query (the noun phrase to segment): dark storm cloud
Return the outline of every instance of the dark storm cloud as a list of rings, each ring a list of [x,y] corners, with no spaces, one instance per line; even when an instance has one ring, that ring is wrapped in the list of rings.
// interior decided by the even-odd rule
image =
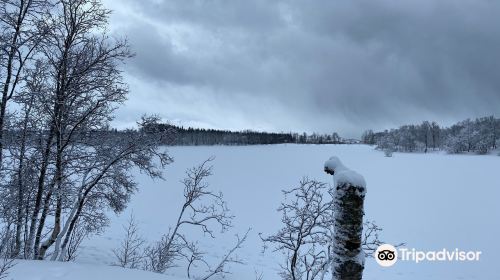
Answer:
[[[111,22],[115,32],[128,36],[137,55],[127,68],[127,73],[135,78],[132,95],[148,87],[148,99],[156,103],[161,101],[173,103],[184,118],[204,122],[215,127],[242,128],[258,128],[278,130],[338,131],[357,136],[366,128],[380,128],[428,119],[448,122],[464,118],[499,113],[500,104],[500,2],[484,0],[468,1],[446,0],[442,1],[420,0],[416,1],[376,0],[267,1],[261,0],[203,0],[149,1],[127,0],[107,3],[115,12]],[[193,100],[211,105],[212,111],[191,110]],[[164,117],[170,118],[169,108],[165,108]],[[151,110],[145,102],[144,111]],[[135,111],[140,111],[140,106],[135,106]]]

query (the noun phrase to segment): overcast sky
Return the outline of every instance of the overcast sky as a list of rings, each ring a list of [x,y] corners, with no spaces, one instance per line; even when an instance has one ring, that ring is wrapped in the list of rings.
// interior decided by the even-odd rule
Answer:
[[[131,90],[128,102],[119,110],[115,125],[121,127],[131,126],[143,113],[155,113],[176,124],[229,129],[252,129],[276,131],[338,132],[343,136],[358,137],[369,127],[377,130],[425,120],[435,120],[445,125],[467,118],[494,114],[498,117],[500,110],[500,1],[492,0],[282,0],[105,0],[106,6],[114,11],[110,21],[113,34],[127,36],[136,55],[126,66],[125,75]]]

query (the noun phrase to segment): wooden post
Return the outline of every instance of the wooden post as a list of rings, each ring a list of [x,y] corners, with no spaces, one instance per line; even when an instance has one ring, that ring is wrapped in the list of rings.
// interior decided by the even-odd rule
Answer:
[[[361,246],[363,226],[364,204],[364,199],[366,192],[366,184],[363,177],[357,173],[346,168],[337,157],[333,157],[325,163],[325,172],[334,176],[334,191],[333,196],[335,208],[334,219],[334,232],[332,248],[332,271],[333,279],[342,280],[361,280],[364,268],[364,253]]]

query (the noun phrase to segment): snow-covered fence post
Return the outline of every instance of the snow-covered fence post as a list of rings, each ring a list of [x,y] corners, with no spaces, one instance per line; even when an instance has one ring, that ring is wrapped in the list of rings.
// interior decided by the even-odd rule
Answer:
[[[335,210],[334,215],[334,229],[332,249],[332,271],[333,279],[342,280],[361,280],[364,267],[364,253],[361,246],[362,242],[363,220],[364,211],[363,208],[366,191],[366,184],[364,178],[359,174],[346,168],[337,157],[331,157],[325,164],[324,169],[328,174],[333,175],[334,179],[333,197]]]

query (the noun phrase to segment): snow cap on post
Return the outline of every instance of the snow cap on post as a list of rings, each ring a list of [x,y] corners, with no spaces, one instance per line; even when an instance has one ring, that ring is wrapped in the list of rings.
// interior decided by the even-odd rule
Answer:
[[[363,176],[356,172],[351,170],[344,166],[338,157],[333,156],[325,162],[324,167],[324,171],[334,177],[334,182],[336,186],[347,184],[363,188],[363,195],[366,191],[366,182]]]

